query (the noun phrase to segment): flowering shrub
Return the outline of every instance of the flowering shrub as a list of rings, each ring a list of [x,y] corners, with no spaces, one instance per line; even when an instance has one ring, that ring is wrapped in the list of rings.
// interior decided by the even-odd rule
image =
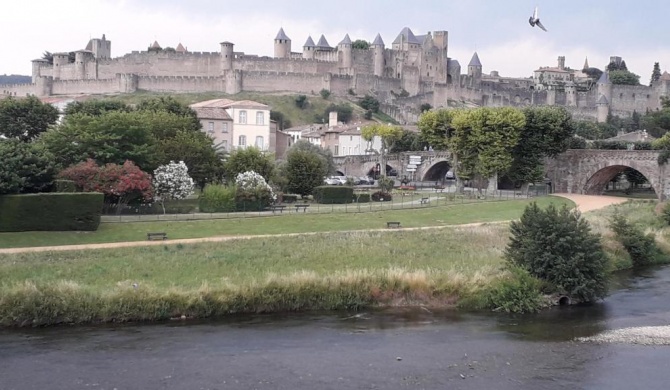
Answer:
[[[235,182],[237,188],[236,197],[237,208],[242,211],[249,210],[261,210],[277,200],[277,196],[272,189],[261,175],[253,171],[248,171],[237,175]]]
[[[372,201],[379,202],[387,202],[392,201],[392,194],[387,192],[379,191],[375,192],[371,196]]]
[[[166,199],[184,199],[193,193],[194,187],[194,182],[188,173],[188,169],[184,162],[175,163],[172,161],[168,164],[160,166],[154,171],[153,182],[154,194],[160,201],[165,214],[165,208],[164,203]]]

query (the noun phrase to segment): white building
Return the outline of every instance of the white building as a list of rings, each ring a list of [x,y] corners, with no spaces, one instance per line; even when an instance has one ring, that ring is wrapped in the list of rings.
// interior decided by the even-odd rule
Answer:
[[[270,139],[275,132],[271,131],[270,107],[260,103],[248,100],[242,101],[235,101],[227,99],[216,99],[193,104],[189,107],[195,110],[205,131],[213,137],[216,144],[228,150],[253,146],[263,151],[274,152],[275,140]]]
[[[353,126],[343,130],[338,136],[338,156],[351,156],[373,154],[380,152],[382,146],[381,137],[375,136],[371,142],[366,141],[361,134],[361,126]]]

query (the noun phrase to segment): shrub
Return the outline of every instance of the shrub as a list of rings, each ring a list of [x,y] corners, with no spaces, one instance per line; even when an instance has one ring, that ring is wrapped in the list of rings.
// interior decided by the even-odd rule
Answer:
[[[235,198],[238,211],[259,211],[264,209],[276,201],[277,197],[272,189],[261,175],[253,171],[248,171],[237,175],[236,180],[237,189]]]
[[[626,218],[619,214],[615,214],[610,221],[610,228],[614,232],[617,239],[624,247],[630,257],[634,267],[648,265],[656,262],[662,255],[659,249],[656,245],[654,234],[644,234],[640,228],[627,221]]]
[[[292,194],[283,194],[282,197],[282,202],[287,203],[293,203],[297,202],[298,198],[298,195]]]
[[[664,205],[662,210],[661,217],[669,226],[670,224],[670,202],[669,202]]]
[[[380,188],[381,192],[390,192],[393,188],[394,184],[394,180],[390,178],[386,177],[380,177],[378,181],[378,185]]]
[[[0,231],[7,232],[34,231],[96,231],[100,223],[104,196],[100,193],[39,193],[41,194],[13,195],[0,196],[0,210],[2,210],[0,221]]]
[[[501,311],[509,313],[522,313],[535,312],[548,304],[542,296],[541,291],[541,284],[539,280],[533,277],[524,269],[513,267],[510,275],[497,282],[490,288],[486,292],[486,306],[495,311]]]
[[[370,110],[366,110],[364,114],[364,119],[369,120],[371,120],[373,116],[373,112]]]
[[[392,194],[388,192],[378,191],[374,193],[371,196],[372,201],[379,202],[387,202],[392,201]]]
[[[295,103],[298,108],[303,109],[307,107],[308,103],[307,96],[305,95],[298,95],[295,99]]]
[[[356,94],[353,88],[349,88],[348,90],[348,94],[352,96],[355,96]]]
[[[326,89],[322,89],[320,92],[320,96],[324,99],[328,99],[330,97],[331,93],[330,91]]]
[[[55,180],[54,183],[55,192],[60,193],[71,193],[76,192],[76,186],[74,181],[70,180]]]
[[[372,111],[374,113],[378,112],[380,107],[380,102],[374,97],[370,95],[365,95],[365,97],[361,99],[360,98],[359,104],[363,109]]]
[[[316,202],[323,204],[347,204],[353,202],[353,188],[345,186],[319,186],[314,189],[314,198]]]
[[[588,222],[576,211],[571,211],[565,205],[559,210],[553,204],[542,211],[535,202],[525,208],[520,220],[511,222],[510,227],[512,236],[505,252],[505,257],[509,264],[525,269],[533,276],[552,284],[556,292],[573,296],[583,301],[592,301],[605,296],[607,283],[606,268],[606,258],[600,242],[600,235],[592,232]]]
[[[199,198],[199,208],[201,212],[209,213],[226,212],[234,212],[236,209],[235,199],[237,190],[235,186],[211,185],[207,185],[204,189]]]
[[[354,198],[357,203],[369,203],[371,200],[371,195],[368,193],[360,193],[354,195]]]

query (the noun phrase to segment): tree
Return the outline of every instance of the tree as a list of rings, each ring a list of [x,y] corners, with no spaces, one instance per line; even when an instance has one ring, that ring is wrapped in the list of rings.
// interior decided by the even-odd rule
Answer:
[[[430,146],[422,139],[421,134],[411,131],[407,130],[403,130],[401,138],[396,142],[390,152],[395,153],[413,151],[419,151],[426,147]]]
[[[270,154],[265,154],[257,148],[251,147],[244,149],[237,149],[231,153],[224,165],[224,171],[228,180],[232,180],[242,173],[252,171],[260,175],[266,181],[273,177],[275,169],[274,157]]]
[[[195,132],[188,130],[181,130],[173,137],[159,141],[158,149],[160,150],[161,159],[161,163],[180,160],[185,163],[191,176],[199,188],[204,189],[205,185],[214,182],[220,181],[223,176],[223,159],[220,153],[214,148],[213,141],[208,135],[200,131]]]
[[[651,86],[660,79],[662,75],[659,62],[655,62],[654,64],[652,73],[649,86],[650,85]]]
[[[537,278],[552,283],[557,293],[570,295],[585,301],[592,301],[605,296],[607,288],[607,259],[601,246],[599,234],[593,233],[587,221],[576,211],[571,211],[565,205],[559,210],[552,204],[542,211],[535,202],[525,208],[520,220],[510,222],[511,238],[505,252],[505,258],[511,265],[521,267]]]
[[[66,117],[76,114],[84,114],[94,116],[99,116],[108,111],[118,111],[127,112],[131,111],[131,108],[123,102],[115,100],[89,100],[84,102],[76,101],[71,103],[66,106],[64,113]]]
[[[524,114],[517,109],[509,107],[492,108],[485,107],[477,109],[458,111],[451,122],[454,130],[450,145],[450,149],[457,157],[458,164],[455,164],[461,177],[474,179],[478,177],[482,179],[492,178],[497,174],[506,173],[514,161],[512,153],[513,148],[517,146],[521,132],[526,123]]]
[[[153,173],[153,179],[152,183],[155,197],[159,198],[163,209],[165,215],[165,200],[173,200],[184,199],[193,194],[194,182],[188,173],[188,168],[184,162],[175,163],[171,160],[169,164],[159,166]]]
[[[174,98],[170,96],[162,96],[157,98],[147,99],[142,101],[138,104],[137,109],[139,111],[164,112],[170,113],[187,119],[191,130],[198,131],[202,129],[202,126],[195,111],[186,105],[178,101]]]
[[[597,68],[588,68],[583,70],[583,71],[590,79],[594,80],[598,80],[601,76],[603,72],[603,71]]]
[[[92,159],[86,161],[67,168],[58,175],[62,179],[72,180],[79,189],[85,192],[102,192],[105,196],[105,203],[109,205],[115,205],[117,214],[121,213],[123,206],[136,199],[151,200],[153,195],[151,177],[148,173],[142,171],[132,161],[127,161],[122,164],[107,164],[100,167]]]
[[[614,232],[617,239],[623,246],[630,257],[634,268],[651,264],[664,257],[664,255],[657,246],[654,233],[645,234],[641,228],[632,224],[621,215],[617,213],[610,220],[609,228]]]
[[[509,176],[512,180],[527,183],[538,181],[544,177],[543,161],[547,157],[552,157],[567,150],[569,145],[569,140],[574,136],[575,132],[570,113],[564,107],[531,107],[523,109],[525,124],[521,129],[518,141],[512,151],[513,160],[509,172]]]
[[[0,194],[33,193],[41,192],[49,190],[52,185],[55,172],[55,166],[54,157],[45,148],[38,144],[23,142],[17,139],[0,139]]]
[[[572,122],[575,130],[575,135],[582,137],[589,140],[603,139],[601,128],[597,123],[591,121],[581,120],[577,120]]]
[[[117,164],[123,164],[127,159],[145,169],[152,170],[158,166],[159,157],[156,139],[152,133],[152,127],[162,122],[160,121],[152,122],[159,116],[140,112],[130,112],[108,111],[97,117],[81,114],[76,114],[69,117],[61,125],[44,133],[39,139],[56,157],[57,163],[63,168],[91,158],[102,164],[108,163]]]
[[[370,46],[370,43],[364,40],[362,40],[358,39],[353,42],[352,47],[353,49],[364,50],[368,50]]]
[[[614,70],[609,72],[609,78],[612,84],[617,85],[639,85],[640,76],[626,70]]]
[[[296,151],[303,151],[316,154],[325,162],[327,170],[324,176],[332,175],[337,171],[334,161],[333,155],[331,149],[325,149],[318,145],[315,145],[308,141],[304,140],[299,140],[294,144],[292,145],[288,152],[289,153]]]
[[[277,124],[279,130],[283,130],[292,127],[292,124],[290,120],[286,118],[284,114],[282,112],[274,110],[270,112],[270,116],[271,120],[275,121]]]
[[[431,110],[433,108],[431,104],[427,103],[422,103],[419,108],[421,113],[424,113]]]
[[[322,89],[320,92],[321,97],[325,100],[326,100],[330,97],[331,93],[328,89]]]
[[[636,170],[632,168],[626,168],[623,173],[627,181],[631,184],[633,188],[637,188],[641,185],[648,183],[647,178],[643,174]]]
[[[348,123],[351,119],[353,114],[353,108],[348,104],[344,103],[339,105],[333,104],[326,108],[323,118],[323,122],[327,122],[330,112],[337,112],[338,116],[338,120],[344,123]]]
[[[324,177],[328,175],[328,169],[327,164],[320,154],[310,151],[292,148],[288,153],[285,171],[287,179],[287,189],[292,193],[299,194],[303,196],[310,195],[315,188],[323,184]]]
[[[370,95],[365,95],[364,98],[363,98],[359,100],[359,104],[363,109],[373,111],[371,112],[375,113],[379,112],[380,104],[380,102],[374,97]]]
[[[31,141],[57,122],[59,115],[58,109],[47,103],[43,103],[37,98],[33,96],[18,99],[13,97],[9,97],[5,99],[0,99],[0,135],[10,138],[16,138],[26,142]]]
[[[307,96],[305,95],[299,95],[294,99],[295,103],[298,108],[303,109],[307,107],[308,103]]]
[[[396,142],[401,139],[403,132],[402,128],[397,126],[381,124],[372,124],[362,128],[361,133],[362,137],[370,144],[372,145],[375,137],[379,137],[381,140],[380,157],[381,175],[386,177],[386,162],[385,157],[387,152],[393,149]]]
[[[458,110],[440,109],[441,110],[436,110],[424,112],[419,119],[418,125],[422,138],[431,146],[436,150],[444,150],[448,149],[449,141],[453,134],[453,129],[451,124],[455,115],[459,112]]]

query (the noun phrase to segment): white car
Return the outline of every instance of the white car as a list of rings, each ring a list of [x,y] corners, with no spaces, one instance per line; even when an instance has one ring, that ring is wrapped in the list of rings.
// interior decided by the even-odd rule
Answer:
[[[342,184],[340,180],[336,178],[332,177],[324,179],[324,183],[327,185],[340,185]]]

